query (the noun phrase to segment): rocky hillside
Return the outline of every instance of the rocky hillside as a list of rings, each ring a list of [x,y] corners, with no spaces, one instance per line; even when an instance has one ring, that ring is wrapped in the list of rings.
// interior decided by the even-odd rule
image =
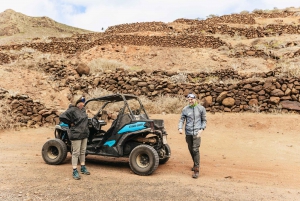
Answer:
[[[27,40],[31,41],[31,39],[35,38],[35,40],[46,40],[47,37],[64,37],[69,36],[73,34],[80,33],[90,33],[91,31],[85,30],[59,23],[53,20],[48,17],[31,17],[15,11],[10,9],[8,9],[1,13],[0,14],[0,44],[8,44],[14,42],[28,42]]]
[[[268,11],[256,10],[252,13],[246,12],[218,17],[214,16],[205,20],[177,19],[170,23],[156,22],[148,22],[117,25],[109,28],[103,33],[87,33],[73,30],[75,34],[63,37],[54,35],[41,39],[44,35],[35,36],[26,42],[17,42],[0,45],[0,70],[2,74],[0,83],[3,93],[2,99],[13,106],[13,113],[18,114],[18,120],[24,125],[30,126],[41,125],[57,121],[57,109],[63,109],[74,96],[84,93],[91,94],[97,89],[104,89],[111,92],[132,93],[138,95],[143,95],[153,100],[162,95],[183,96],[192,91],[198,95],[209,112],[243,112],[248,111],[263,112],[300,112],[300,73],[299,69],[300,43],[300,10],[289,8],[289,9]],[[65,33],[72,33],[71,29],[58,26],[47,18],[35,18],[35,24],[42,30],[50,28],[56,31],[60,29]],[[15,20],[15,13],[9,10],[4,12],[8,18],[20,25],[18,29],[25,25],[19,20]],[[17,34],[11,23],[9,28],[0,28],[0,33],[8,33],[13,35],[4,37],[13,37]],[[4,19],[3,12],[0,16],[0,21]],[[31,103],[27,107],[25,103]]]

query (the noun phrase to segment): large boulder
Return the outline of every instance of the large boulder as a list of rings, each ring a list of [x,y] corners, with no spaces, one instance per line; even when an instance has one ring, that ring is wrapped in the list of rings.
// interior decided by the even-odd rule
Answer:
[[[212,96],[206,96],[208,97],[204,97],[202,100],[203,102],[203,106],[206,108],[211,106],[212,104]]]
[[[283,109],[295,110],[300,111],[300,103],[296,101],[283,101],[279,104],[281,104]]]
[[[84,74],[87,75],[89,75],[90,71],[90,69],[87,65],[83,63],[79,63],[78,68],[77,66],[76,71],[80,76]]]

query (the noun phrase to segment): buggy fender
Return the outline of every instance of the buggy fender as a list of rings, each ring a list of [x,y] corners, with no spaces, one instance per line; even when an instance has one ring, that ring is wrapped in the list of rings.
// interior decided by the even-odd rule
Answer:
[[[124,139],[128,139],[128,137],[139,134],[144,133],[149,133],[151,132],[151,128],[147,128],[147,129],[140,130],[135,132],[131,132],[126,134],[122,134],[122,136],[118,142],[117,146],[116,147],[120,156],[124,155],[123,154],[123,149],[122,149],[124,141],[126,140]]]

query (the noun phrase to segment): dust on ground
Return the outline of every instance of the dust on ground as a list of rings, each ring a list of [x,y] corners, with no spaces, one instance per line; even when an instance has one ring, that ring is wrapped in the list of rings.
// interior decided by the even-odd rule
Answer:
[[[166,164],[162,165],[150,176],[138,176],[131,171],[126,158],[111,158],[96,156],[87,156],[86,166],[92,174],[88,176],[84,175],[80,181],[72,179],[71,157],[69,153],[63,165],[46,165],[41,156],[41,148],[47,140],[53,138],[53,128],[26,129],[19,131],[6,131],[0,133],[1,161],[0,170],[2,174],[0,178],[0,200],[135,200],[252,200],[300,200],[300,176],[298,172],[300,165],[300,137],[298,129],[298,115],[288,115],[254,114],[250,113],[232,114],[208,114],[208,123],[207,128],[203,133],[201,148],[201,167],[199,179],[193,179],[191,169],[192,163],[185,140],[184,135],[178,134],[177,127],[179,115],[151,115],[151,118],[161,118],[165,120],[165,124],[168,134],[168,142],[172,151],[172,156]]]

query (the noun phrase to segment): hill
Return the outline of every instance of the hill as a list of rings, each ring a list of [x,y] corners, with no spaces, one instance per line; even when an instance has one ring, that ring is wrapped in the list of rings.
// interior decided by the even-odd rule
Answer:
[[[181,97],[192,91],[197,94],[208,110],[212,112],[236,112],[253,111],[257,112],[300,111],[299,98],[300,82],[299,78],[300,32],[300,13],[298,9],[288,8],[289,9],[267,11],[256,10],[251,13],[243,11],[239,14],[235,14],[220,16],[211,16],[205,20],[191,19],[177,19],[170,23],[156,22],[148,22],[125,24],[110,27],[103,33],[82,32],[78,29],[60,25],[48,18],[27,18],[10,10],[1,14],[2,22],[9,21],[18,27],[9,29],[1,28],[0,32],[4,33],[6,29],[12,36],[2,36],[2,40],[16,38],[20,35],[14,31],[28,26],[28,33],[36,28],[43,30],[51,28],[53,35],[28,39],[26,43],[17,40],[12,44],[0,45],[0,69],[1,81],[0,86],[5,94],[26,94],[33,100],[39,100],[38,104],[43,104],[50,108],[65,108],[73,97],[84,93],[91,97],[100,93],[131,93],[145,96],[152,100],[156,98],[170,96],[177,96]],[[150,112],[175,112],[174,108],[160,109],[155,110],[152,104]],[[54,35],[59,32],[69,34],[69,36]],[[46,115],[53,114],[50,119],[56,115],[54,110]],[[19,99],[23,97],[16,96],[12,99]]]
[[[48,17],[31,17],[15,11],[11,9],[8,9],[1,13],[0,14],[0,44],[20,43],[30,41],[34,38],[44,41],[48,37],[63,37],[70,36],[76,33],[89,33],[92,31],[85,30],[59,23],[53,20]]]

